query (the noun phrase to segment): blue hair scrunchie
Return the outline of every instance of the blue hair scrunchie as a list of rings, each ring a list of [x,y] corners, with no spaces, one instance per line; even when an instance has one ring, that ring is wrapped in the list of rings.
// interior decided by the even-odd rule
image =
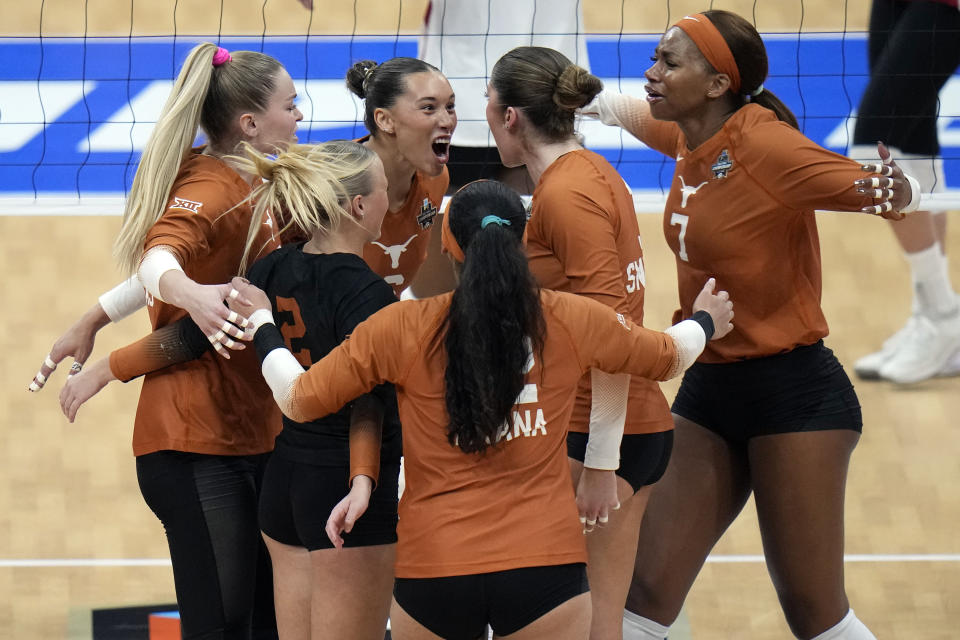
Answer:
[[[495,215],[486,215],[481,221],[480,225],[482,230],[492,223],[501,226],[505,225],[510,226],[510,221],[499,217]]]

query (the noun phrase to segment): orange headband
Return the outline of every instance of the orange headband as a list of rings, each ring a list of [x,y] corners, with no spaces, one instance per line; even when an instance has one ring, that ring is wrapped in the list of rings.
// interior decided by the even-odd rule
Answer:
[[[450,212],[450,203],[449,200],[444,211],[441,229],[441,239],[442,247],[459,262],[463,263],[465,259],[464,253],[455,238],[449,226]]]
[[[690,37],[709,63],[719,72],[729,75],[732,91],[738,94],[741,84],[739,70],[733,55],[722,35],[713,23],[703,14],[697,14],[686,16],[677,22],[674,26],[681,29]]]

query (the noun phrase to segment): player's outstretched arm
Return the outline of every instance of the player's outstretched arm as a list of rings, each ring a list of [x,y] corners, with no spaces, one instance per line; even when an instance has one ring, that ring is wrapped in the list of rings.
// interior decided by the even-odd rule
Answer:
[[[111,322],[118,322],[145,305],[145,292],[137,277],[133,276],[100,296],[97,302],[57,339],[28,388],[32,392],[39,391],[62,360],[72,356],[74,360],[71,366],[69,376],[79,372],[92,352],[97,332]]]
[[[109,358],[102,358],[86,369],[73,375],[70,375],[61,390],[59,398],[61,409],[69,422],[73,423],[80,408],[84,403],[99,392],[110,382],[116,379],[110,368]]]

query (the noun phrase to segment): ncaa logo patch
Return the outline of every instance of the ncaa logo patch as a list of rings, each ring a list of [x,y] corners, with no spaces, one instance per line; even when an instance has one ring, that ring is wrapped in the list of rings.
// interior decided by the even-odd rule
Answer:
[[[438,213],[438,209],[433,205],[429,198],[424,198],[419,213],[417,217],[417,221],[422,230],[430,227],[433,223],[434,219]]]
[[[628,324],[625,317],[622,313],[616,313],[617,320],[626,330],[631,331],[631,327]]]
[[[174,197],[173,203],[170,205],[169,209],[180,209],[189,211],[193,213],[198,213],[203,203],[193,201],[178,197]]]

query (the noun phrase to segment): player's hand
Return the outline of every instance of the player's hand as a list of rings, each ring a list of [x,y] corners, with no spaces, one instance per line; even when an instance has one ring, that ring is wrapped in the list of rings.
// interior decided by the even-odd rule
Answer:
[[[170,291],[171,303],[187,311],[191,317],[219,354],[226,355],[226,349],[235,349],[237,345],[234,339],[249,339],[244,330],[249,323],[245,316],[227,307],[224,303],[237,295],[231,284],[209,285],[198,284],[187,278],[183,272],[172,270],[163,275],[162,285],[165,289],[164,296],[168,297],[166,291]]]
[[[591,532],[598,526],[602,526],[608,522],[610,512],[619,509],[620,505],[617,493],[617,483],[614,471],[610,470],[601,470],[584,467],[580,476],[576,492],[576,502],[584,535]]]
[[[116,379],[109,366],[109,358],[103,358],[83,371],[69,377],[61,390],[59,398],[62,411],[70,423],[74,422],[76,416],[79,409],[84,403],[95,395],[111,381]]]
[[[235,277],[231,282],[232,292],[229,294],[228,303],[231,309],[248,318],[255,312],[261,309],[272,310],[272,305],[266,293],[243,278]],[[236,295],[232,294],[235,290]]]
[[[329,538],[337,549],[341,549],[343,545],[342,533],[351,531],[357,519],[366,511],[373,488],[373,480],[365,475],[359,475],[354,478],[350,492],[333,509],[327,521],[325,529]]]
[[[49,353],[44,359],[39,370],[28,387],[31,392],[36,392],[42,389],[47,380],[60,363],[66,358],[72,356],[73,360],[68,374],[68,378],[78,373],[92,352],[94,346],[96,334],[102,327],[109,323],[109,318],[98,303],[88,311],[63,334],[55,342]]]
[[[732,320],[734,315],[733,304],[727,291],[723,290],[715,293],[716,281],[711,277],[707,281],[692,305],[692,311],[695,313],[702,310],[710,314],[714,325],[714,333],[711,340],[717,340],[727,335],[733,328]]]
[[[864,164],[860,167],[865,171],[876,175],[859,179],[854,183],[858,193],[872,196],[875,204],[862,208],[863,212],[879,215],[887,219],[896,220],[902,219],[905,214],[899,212],[911,202],[912,196],[912,187],[903,172],[893,159],[891,153],[882,142],[878,142],[878,151],[881,162]]]

